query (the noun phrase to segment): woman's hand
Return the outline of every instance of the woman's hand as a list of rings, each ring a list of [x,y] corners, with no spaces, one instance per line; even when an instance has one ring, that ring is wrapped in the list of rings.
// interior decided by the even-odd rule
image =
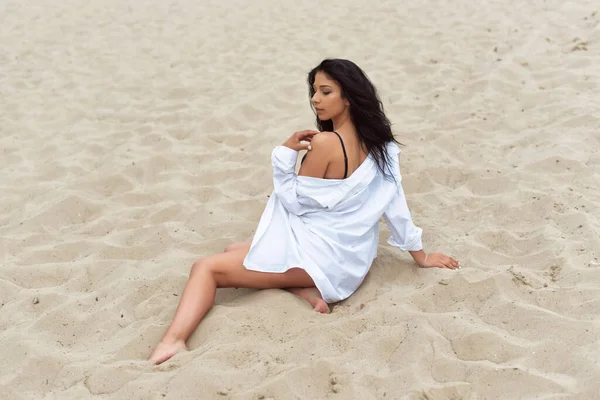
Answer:
[[[310,142],[315,135],[320,132],[313,130],[304,130],[296,132],[286,140],[283,145],[287,147],[296,151],[307,150],[311,150]]]
[[[432,267],[443,268],[456,269],[461,268],[460,263],[452,257],[447,256],[442,253],[437,252],[433,252],[427,254],[423,262],[420,263],[420,267],[425,268],[434,268]]]

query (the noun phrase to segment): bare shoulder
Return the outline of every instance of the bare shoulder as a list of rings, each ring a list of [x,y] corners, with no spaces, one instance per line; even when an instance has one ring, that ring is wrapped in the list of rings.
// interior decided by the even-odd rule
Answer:
[[[332,157],[333,142],[331,136],[336,134],[332,132],[321,132],[312,137],[310,145],[311,149],[306,154],[299,172],[299,176],[306,176],[318,178],[324,178],[326,174],[328,166]]]
[[[336,145],[336,141],[339,146],[339,140],[334,132],[324,131],[319,133],[312,138],[311,147],[314,149],[322,149],[326,150]]]

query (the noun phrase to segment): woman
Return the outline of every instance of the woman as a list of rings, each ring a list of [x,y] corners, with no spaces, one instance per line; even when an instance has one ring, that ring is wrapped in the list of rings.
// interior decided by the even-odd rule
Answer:
[[[426,253],[422,250],[421,229],[413,224],[402,189],[398,157],[399,150],[375,88],[361,69],[349,60],[328,59],[312,70],[308,75],[309,91],[319,130],[297,132],[273,151],[274,191],[264,211],[252,242],[232,244],[224,252],[196,261],[193,265],[174,318],[161,341],[149,357],[154,364],[162,363],[181,350],[187,350],[185,342],[212,306],[217,287],[283,288],[304,298],[320,313],[329,313],[328,303],[340,301],[350,296],[363,281],[376,255],[379,236],[379,220],[383,216],[392,233],[389,243],[409,252],[420,267],[460,268],[458,261],[441,253]],[[295,171],[297,155],[300,150],[308,150],[297,175]]]

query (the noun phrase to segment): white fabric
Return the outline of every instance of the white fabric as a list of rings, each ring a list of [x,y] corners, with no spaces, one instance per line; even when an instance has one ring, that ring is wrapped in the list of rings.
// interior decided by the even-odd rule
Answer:
[[[299,176],[295,173],[298,152],[283,146],[276,147],[271,155],[274,174],[274,190],[261,217],[249,252],[243,265],[249,270],[282,273],[291,268],[302,268],[310,275],[325,301],[329,303],[346,299],[360,286],[376,256],[379,238],[379,220],[383,217],[391,231],[390,244],[404,250],[418,251],[422,249],[422,230],[413,224],[402,188],[398,157],[400,150],[396,144],[390,143],[386,148],[393,162],[392,169],[395,182],[384,178],[370,155],[351,176],[345,179],[327,179]]]

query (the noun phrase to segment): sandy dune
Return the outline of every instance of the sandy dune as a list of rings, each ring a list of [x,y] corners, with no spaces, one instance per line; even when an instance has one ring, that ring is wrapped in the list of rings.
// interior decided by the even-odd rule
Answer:
[[[0,344],[0,399],[62,399],[600,399],[600,6],[591,0],[570,1],[396,2],[240,1],[7,1],[0,3]],[[314,127],[305,84],[306,73],[326,56],[348,58],[359,64],[375,82],[403,147],[402,164],[405,188],[415,222],[424,229],[426,250],[437,249],[459,258],[465,267],[460,272],[417,269],[408,256],[382,242],[378,258],[361,290],[326,316],[315,314],[308,305],[284,291],[220,290],[216,305],[189,341],[191,351],[155,368],[144,361],[170,321],[193,260],[222,250],[228,243],[250,239],[272,187],[269,153],[293,131]]]

